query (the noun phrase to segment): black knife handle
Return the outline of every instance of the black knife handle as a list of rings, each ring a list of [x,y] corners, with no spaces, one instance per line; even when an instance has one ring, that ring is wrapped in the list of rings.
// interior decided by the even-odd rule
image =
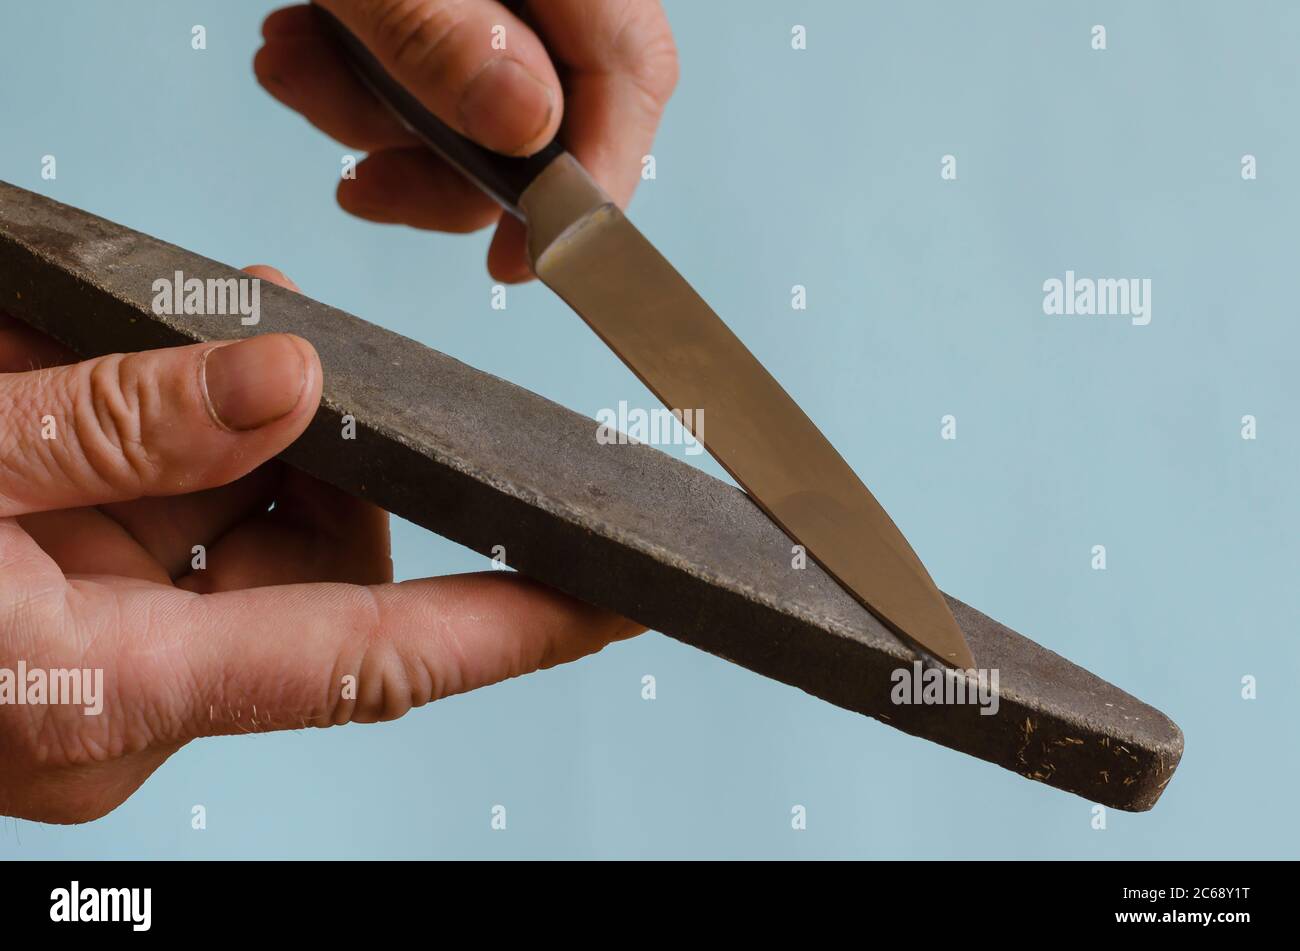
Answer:
[[[350,64],[373,93],[393,111],[403,123],[467,178],[517,217],[523,218],[518,204],[524,191],[564,149],[557,139],[532,156],[524,157],[506,156],[483,147],[443,123],[390,75],[366,45],[334,16],[319,5],[313,4],[317,13],[335,36]]]

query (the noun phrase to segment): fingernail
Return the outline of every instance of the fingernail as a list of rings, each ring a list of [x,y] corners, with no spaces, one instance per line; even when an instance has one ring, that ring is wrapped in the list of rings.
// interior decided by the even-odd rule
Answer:
[[[549,123],[554,105],[553,90],[516,61],[508,57],[498,56],[489,61],[472,80],[463,94],[460,104],[461,121],[468,135],[486,147],[505,154],[518,154],[537,139]]]
[[[210,408],[217,421],[230,430],[245,431],[256,429],[282,418],[297,406],[306,382],[305,364],[298,347],[286,335],[276,334],[256,337],[208,351],[204,363],[203,380]]]

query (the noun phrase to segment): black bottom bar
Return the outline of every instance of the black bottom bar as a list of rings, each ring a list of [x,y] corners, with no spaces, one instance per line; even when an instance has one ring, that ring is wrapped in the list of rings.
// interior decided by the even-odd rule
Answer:
[[[1229,941],[1260,924],[1280,929],[1291,916],[1283,907],[1295,876],[1294,864],[1218,862],[1156,863],[829,863],[819,865],[684,863],[631,864],[575,863],[543,870],[539,863],[75,862],[9,863],[0,867],[0,907],[5,938],[36,932],[89,938],[198,935],[206,939],[280,935],[337,942],[415,933],[430,941],[498,941],[508,935],[576,935],[597,929],[611,939],[622,929],[670,943],[717,925],[728,936],[781,919],[809,939],[819,933],[859,934],[866,945],[901,930],[942,940],[998,938],[1008,945],[1031,941],[1037,946],[1102,933],[1183,940],[1197,934]]]

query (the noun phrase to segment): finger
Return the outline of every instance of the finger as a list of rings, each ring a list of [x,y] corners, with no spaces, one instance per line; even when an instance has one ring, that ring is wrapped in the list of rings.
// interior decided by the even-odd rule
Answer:
[[[201,546],[205,561],[211,561],[216,546],[231,528],[268,509],[287,470],[282,464],[273,461],[259,466],[247,475],[228,484],[186,495],[137,499],[133,501],[101,505],[97,510],[117,524],[159,566],[156,570],[173,580],[189,574],[199,553],[195,546]],[[95,563],[90,557],[79,558],[74,562],[66,562],[61,549],[56,558],[66,571],[95,573],[86,563]]]
[[[510,214],[500,214],[498,226],[490,243],[487,259],[488,272],[495,280],[507,283],[521,283],[533,279],[533,274],[527,252],[527,229],[525,224]]]
[[[240,269],[256,279],[264,280],[297,293],[301,292],[299,286],[290,278],[278,269],[272,266],[263,264],[253,264]]]
[[[659,0],[561,0],[529,5],[536,26],[554,57],[568,67],[564,140],[568,149],[621,206],[628,202],[640,178],[643,157],[650,152],[654,136],[678,78],[678,58],[670,27]]]
[[[209,547],[232,526],[269,505],[281,483],[284,467],[273,463],[259,466],[247,475],[228,484],[183,495],[142,499],[101,505],[100,511],[117,523],[158,563],[169,578],[176,578],[190,572],[196,552],[195,546]],[[299,293],[298,285],[276,268],[266,265],[250,265],[241,270],[254,277]],[[77,567],[77,571],[92,572],[89,568]],[[89,558],[77,558],[78,565]],[[62,557],[59,563],[69,570]]]
[[[165,584],[171,584],[171,577],[164,568],[123,525],[94,506],[35,513],[18,517],[18,522],[40,548],[55,561],[64,575],[107,574]]]
[[[273,509],[240,523],[210,548],[205,567],[177,579],[177,586],[199,594],[316,581],[377,584],[393,580],[388,513],[296,470],[286,469]]]
[[[370,587],[346,585],[296,585],[200,596],[142,590],[120,591],[117,606],[125,631],[142,633],[119,648],[118,676],[131,678],[118,695],[148,698],[157,723],[169,723],[173,739],[218,733],[393,719],[426,702],[580,658],[642,629],[619,616],[577,601],[520,576],[486,573]],[[185,690],[175,690],[176,670],[185,671]]]
[[[255,58],[254,67],[260,82],[281,101],[300,112],[318,128],[347,145],[374,153],[356,167],[356,179],[342,178],[338,190],[338,202],[348,212],[368,220],[457,233],[476,231],[499,220],[499,206],[434,154],[410,132],[364,87],[344,60],[317,14],[306,5],[276,10],[262,27],[266,42]]]
[[[641,179],[644,159],[650,154],[662,112],[662,105],[626,74],[610,74],[575,75],[570,85],[571,119],[566,128],[566,144],[574,156],[620,207],[626,208]]]
[[[678,61],[671,30],[658,0],[562,0],[530,7],[536,27],[556,59],[566,65],[566,112],[563,135],[566,147],[621,207],[626,207],[641,178],[644,157],[651,152],[654,137],[678,78]],[[496,280],[513,283],[531,279],[524,226],[511,216],[502,216],[488,253],[488,270]]]
[[[391,75],[445,123],[488,148],[509,155],[531,155],[551,141],[560,125],[563,92],[547,51],[532,30],[495,0],[370,0],[361,4],[347,0],[320,0],[322,4],[369,47]]]
[[[51,561],[58,574],[100,573],[109,566],[117,575],[156,582],[169,582],[168,577],[155,558],[132,537],[131,532],[95,507],[26,514],[15,521],[40,552],[39,562],[48,566]],[[12,373],[68,364],[75,361],[75,355],[52,339],[21,321],[0,313],[0,373]],[[0,603],[8,603],[1,594]]]
[[[65,579],[62,571],[21,526],[16,518],[0,518],[0,605],[5,605],[13,618],[18,608],[42,596],[62,595]]]
[[[287,335],[264,335],[233,343],[207,344],[135,354],[117,354],[69,366],[0,376],[0,430],[10,443],[0,458],[0,517],[200,490],[234,481],[284,448],[305,429],[320,398],[321,372],[315,352],[306,341]]]
[[[0,373],[20,372],[72,362],[76,358],[72,353],[54,340],[23,322],[4,314],[0,314]]]
[[[262,34],[264,39],[268,40],[300,36],[307,34],[319,34],[322,30],[321,21],[309,4],[299,4],[275,10],[267,16],[262,25]]]
[[[420,142],[361,82],[342,57],[316,12],[306,5],[280,9],[269,16],[263,26],[264,43],[255,56],[253,66],[258,82],[283,104],[296,111],[324,133],[352,148],[367,151],[415,145]]]
[[[500,206],[424,146],[415,148],[392,149],[376,152],[357,165],[356,179],[341,179],[337,193],[339,203],[346,211],[370,221],[405,224],[413,227],[458,233],[477,231],[495,222],[501,215]]]

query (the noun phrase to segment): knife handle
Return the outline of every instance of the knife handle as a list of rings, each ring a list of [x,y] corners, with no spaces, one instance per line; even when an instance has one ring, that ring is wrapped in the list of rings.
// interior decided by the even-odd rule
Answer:
[[[506,156],[483,147],[443,123],[387,72],[378,59],[361,40],[328,11],[317,4],[313,4],[317,13],[336,38],[348,62],[367,86],[409,129],[472,182],[519,219],[524,218],[518,204],[523,192],[552,161],[565,151],[557,138],[534,155],[526,157]]]

